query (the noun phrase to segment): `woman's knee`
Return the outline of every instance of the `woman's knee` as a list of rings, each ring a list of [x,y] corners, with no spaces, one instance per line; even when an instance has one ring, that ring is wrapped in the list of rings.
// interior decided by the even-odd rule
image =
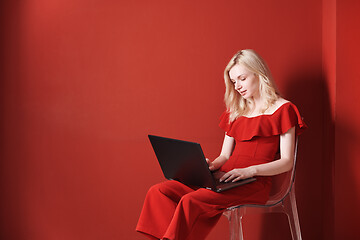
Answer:
[[[157,192],[159,191],[159,184],[154,184],[156,185],[152,185],[148,190],[148,193]]]
[[[212,190],[202,189],[202,188],[190,193],[189,193],[185,195],[181,198],[181,201],[186,204],[194,204],[209,205],[213,205],[215,202],[216,204],[216,198],[220,196],[215,194],[217,194],[217,193],[210,191]]]
[[[149,188],[148,193],[151,193],[158,192],[165,195],[178,195],[178,194],[182,195],[186,192],[188,191],[186,186],[176,181],[171,180],[169,181],[165,181],[154,185]]]
[[[195,192],[194,190],[194,192],[189,193],[182,196],[180,200],[183,205],[202,204],[200,203],[202,202],[198,200],[200,200],[197,195],[198,195],[196,190]]]

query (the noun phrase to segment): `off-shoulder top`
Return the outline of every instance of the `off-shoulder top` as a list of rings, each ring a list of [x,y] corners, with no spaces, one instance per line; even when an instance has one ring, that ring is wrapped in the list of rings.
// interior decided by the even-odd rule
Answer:
[[[247,167],[252,165],[256,165],[272,161],[279,157],[280,149],[280,135],[285,133],[294,126],[295,128],[296,135],[301,134],[307,127],[300,114],[296,106],[292,102],[287,102],[282,105],[272,114],[265,114],[253,117],[248,117],[242,116],[231,122],[229,122],[229,112],[225,111],[221,116],[219,126],[225,131],[227,135],[234,138],[236,145],[229,160],[221,167],[220,171],[229,171],[235,168]]]

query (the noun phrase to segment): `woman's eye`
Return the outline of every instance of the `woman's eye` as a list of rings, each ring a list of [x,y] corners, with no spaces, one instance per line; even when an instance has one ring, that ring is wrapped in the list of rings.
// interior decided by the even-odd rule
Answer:
[[[244,81],[246,80],[246,78],[242,78],[239,80]]]

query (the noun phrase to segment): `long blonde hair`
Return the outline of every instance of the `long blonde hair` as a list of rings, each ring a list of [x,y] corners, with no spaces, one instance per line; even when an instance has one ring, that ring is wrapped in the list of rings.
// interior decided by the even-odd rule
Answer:
[[[259,90],[261,98],[263,98],[265,103],[261,111],[263,113],[277,100],[280,95],[274,82],[269,69],[265,61],[253,50],[249,49],[245,49],[237,52],[231,59],[227,65],[224,72],[224,77],[226,89],[224,99],[227,110],[230,114],[230,121],[234,120],[240,116],[245,115],[249,110],[249,104],[251,100],[246,100],[235,90],[233,82],[230,79],[229,72],[231,68],[237,64],[241,64],[247,68],[257,76],[259,80]]]

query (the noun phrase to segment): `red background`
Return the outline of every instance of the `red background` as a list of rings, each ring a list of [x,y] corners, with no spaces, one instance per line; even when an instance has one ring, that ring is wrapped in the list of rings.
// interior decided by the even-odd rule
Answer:
[[[359,1],[316,0],[290,1],[243,1],[235,0],[223,2],[211,0],[190,1],[148,0],[121,1],[109,0],[15,0],[0,2],[1,31],[0,134],[1,220],[0,239],[32,240],[65,239],[140,239],[134,230],[147,189],[152,185],[164,179],[147,138],[149,133],[200,142],[207,156],[214,159],[219,153],[224,133],[218,128],[218,119],[223,110],[223,70],[231,56],[239,49],[252,48],[258,51],[267,61],[283,95],[296,104],[310,127],[300,139],[296,193],[303,239],[350,239],[358,235],[357,220],[360,210],[357,205],[360,199],[359,154],[357,150],[360,142],[359,79],[360,32]],[[274,214],[263,216],[245,216],[244,225],[246,239],[289,239],[290,234],[285,215]],[[223,239],[228,237],[227,220],[223,217],[208,239]]]

